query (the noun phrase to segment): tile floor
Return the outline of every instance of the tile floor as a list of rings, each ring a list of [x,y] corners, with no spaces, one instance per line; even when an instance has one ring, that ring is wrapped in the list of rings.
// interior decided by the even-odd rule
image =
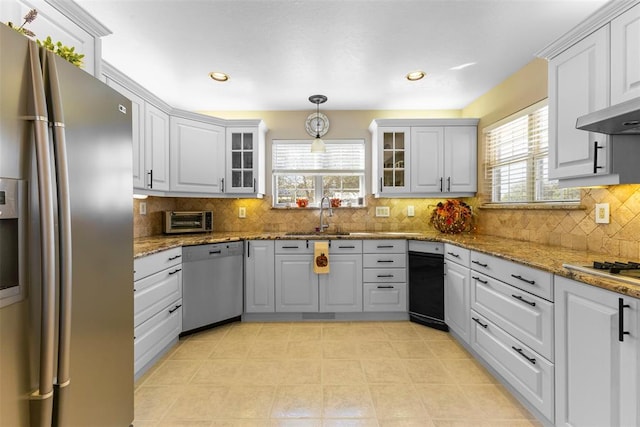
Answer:
[[[376,427],[399,426],[446,427],[540,426],[532,415],[522,406],[448,334],[408,322],[328,322],[324,323],[235,323],[186,337],[137,382],[135,393],[135,426],[270,427],[282,426],[311,427]]]

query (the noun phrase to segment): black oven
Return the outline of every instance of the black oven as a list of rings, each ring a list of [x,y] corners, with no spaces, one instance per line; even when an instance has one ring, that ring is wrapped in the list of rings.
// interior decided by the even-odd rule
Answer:
[[[448,327],[444,321],[444,247],[442,243],[410,241],[409,246],[409,309],[410,321],[448,332]]]

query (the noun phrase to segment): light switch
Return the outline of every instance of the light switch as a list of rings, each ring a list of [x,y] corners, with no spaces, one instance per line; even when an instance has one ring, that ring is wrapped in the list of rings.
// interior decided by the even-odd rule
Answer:
[[[595,204],[595,223],[608,224],[610,223],[610,212],[608,203]]]
[[[409,205],[407,208],[407,215],[408,217],[412,217],[415,216],[415,210],[413,205]]]
[[[380,206],[375,208],[375,216],[378,217],[389,217],[390,215],[390,208],[385,206]]]
[[[140,202],[139,207],[139,214],[142,215],[146,215],[147,211],[147,207],[146,202]]]
[[[246,207],[239,207],[238,216],[240,218],[246,218]]]

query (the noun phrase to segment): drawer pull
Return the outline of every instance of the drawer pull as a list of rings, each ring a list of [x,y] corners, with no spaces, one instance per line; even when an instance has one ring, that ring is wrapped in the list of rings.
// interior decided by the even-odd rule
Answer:
[[[460,258],[460,255],[452,252],[447,252],[447,254],[457,258]]]
[[[298,246],[282,246],[283,249],[297,249],[300,247]]]
[[[379,278],[392,278],[395,276],[392,274],[388,274],[380,275],[380,274],[376,276]]]
[[[174,308],[169,310],[169,313],[172,314],[174,312],[182,306],[182,304],[178,305],[177,304]]]
[[[175,274],[183,269],[180,269],[182,268],[178,269],[168,272],[170,273],[167,274],[171,275]]]
[[[472,316],[472,320],[473,320],[481,326],[486,329],[488,326],[488,324],[484,324],[477,318],[473,318]]]
[[[628,335],[631,333],[628,331],[624,331],[624,308],[630,308],[630,304],[624,304],[623,298],[619,298],[618,302],[619,310],[618,317],[619,315],[619,341],[622,342],[624,341],[624,335]]]
[[[355,249],[355,246],[338,246],[339,249]]]
[[[376,287],[379,289],[392,289],[395,287],[388,285],[386,286],[380,285]]]
[[[168,260],[171,261],[182,257],[180,256],[182,255],[175,255],[177,256],[169,257]]]
[[[391,260],[377,260],[378,263],[392,263],[395,261]]]
[[[378,245],[377,247],[378,249],[389,248],[394,248],[394,245]]]
[[[535,307],[536,305],[536,303],[531,301],[526,300],[526,299],[519,295],[512,294],[512,297],[529,305]]]
[[[530,280],[526,279],[519,275],[517,275],[511,274],[512,277],[522,281],[529,284],[533,285],[535,284],[535,280]]]
[[[536,364],[536,360],[535,358],[531,358],[526,355],[522,349],[523,348],[517,348],[514,346],[512,346],[513,351],[514,350],[531,363],[534,364]]]
[[[485,264],[475,260],[472,260],[471,262],[485,268],[488,267],[488,264]]]
[[[472,276],[473,279],[483,284],[488,284],[488,281],[483,280],[476,276]]]
[[[210,256],[211,255],[216,254],[221,254],[222,251],[220,250],[216,250],[212,251],[209,251]]]

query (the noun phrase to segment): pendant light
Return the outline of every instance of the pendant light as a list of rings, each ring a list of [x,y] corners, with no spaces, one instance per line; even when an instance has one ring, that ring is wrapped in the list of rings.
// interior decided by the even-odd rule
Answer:
[[[320,122],[319,109],[319,105],[327,101],[327,97],[323,95],[313,95],[309,97],[309,101],[316,104],[317,109],[316,114],[316,135],[314,140],[311,145],[311,153],[326,153],[326,146],[320,136],[319,130]]]

